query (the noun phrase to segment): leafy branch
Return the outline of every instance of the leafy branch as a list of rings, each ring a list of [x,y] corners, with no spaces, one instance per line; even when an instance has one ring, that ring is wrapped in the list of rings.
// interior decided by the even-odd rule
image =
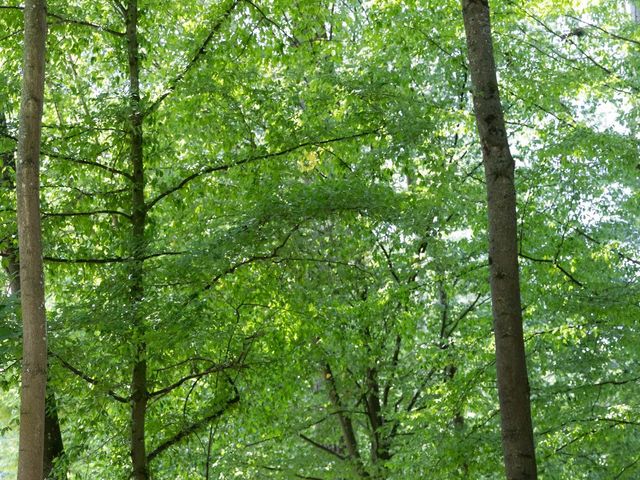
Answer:
[[[125,33],[107,27],[83,20],[76,19],[67,17],[63,15],[53,12],[47,12],[47,17],[53,18],[57,20],[62,23],[77,25],[92,28],[102,32],[108,33],[115,36],[120,37],[124,37]],[[19,6],[4,6],[0,5],[0,10],[16,10],[23,11],[25,7]]]
[[[174,92],[178,85],[195,66],[205,54],[209,45],[213,39],[215,34],[219,32],[224,22],[231,14],[240,1],[238,0],[233,0],[218,20],[213,26],[205,39],[201,44],[192,58],[189,62],[170,82],[165,92],[158,97],[144,113],[145,116],[156,110],[165,99]]]
[[[63,367],[71,372],[88,383],[102,389],[103,383],[90,376],[84,372],[77,368],[72,365],[65,360],[54,352],[49,352],[49,355],[55,358],[60,362]],[[106,393],[115,400],[121,403],[128,403],[130,399],[126,397],[119,395],[111,389],[107,389]]]
[[[194,180],[207,174],[222,171],[226,171],[232,168],[262,160],[280,157],[299,150],[313,146],[319,146],[363,137],[378,133],[381,129],[374,129],[343,136],[322,140],[311,140],[277,151],[248,157],[234,162],[206,167],[185,177],[179,182],[175,186],[171,187],[158,195],[146,204],[146,210],[149,211],[159,202],[166,197],[181,189]]]

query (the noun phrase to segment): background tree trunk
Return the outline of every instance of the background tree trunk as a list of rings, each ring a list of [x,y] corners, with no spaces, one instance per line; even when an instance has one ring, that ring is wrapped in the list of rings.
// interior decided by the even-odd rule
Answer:
[[[133,308],[133,324],[136,346],[136,357],[133,364],[131,384],[131,439],[130,452],[133,470],[133,479],[138,480],[147,480],[149,476],[145,441],[145,427],[148,398],[147,377],[146,344],[144,338],[144,322],[139,311],[139,304],[143,298],[144,290],[144,271],[146,212],[144,192],[145,183],[143,141],[143,115],[140,96],[140,68],[138,34],[137,30],[138,20],[138,9],[137,0],[130,0],[127,6],[126,17],[126,32],[128,52],[129,99],[130,168],[132,172],[131,251],[132,262],[130,278],[130,298]]]
[[[629,2],[629,6],[631,14],[633,19],[636,23],[640,23],[640,2],[637,1],[639,0],[630,0]]]
[[[18,480],[33,480],[43,478],[43,461],[47,364],[46,320],[45,315],[39,196],[39,160],[44,88],[46,26],[46,2],[42,0],[26,0],[24,10],[25,30],[23,84],[18,142],[17,186],[17,206],[20,262],[21,298],[23,326],[23,354],[19,444]]]
[[[475,114],[482,149],[488,198],[489,236],[489,255],[493,317],[496,348],[496,364],[501,417],[502,440],[507,478],[511,480],[536,479],[537,475],[523,334],[518,265],[516,214],[516,197],[514,179],[514,161],[509,149],[503,112],[500,101],[493,50],[488,0],[463,0],[462,5],[472,83]]]

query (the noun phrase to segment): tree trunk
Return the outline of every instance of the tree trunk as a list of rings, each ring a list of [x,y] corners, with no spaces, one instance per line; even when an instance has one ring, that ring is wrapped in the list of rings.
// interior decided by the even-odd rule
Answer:
[[[57,404],[54,393],[47,385],[45,404],[44,450],[43,451],[43,474],[42,478],[46,480],[58,480],[67,478],[66,469],[58,467],[54,473],[54,466],[64,458],[64,448],[57,410]],[[20,282],[18,258],[15,250],[4,251],[7,259],[5,270],[9,278],[9,291],[10,295],[19,295],[20,289]]]
[[[23,331],[22,378],[18,469],[18,480],[34,480],[42,478],[45,419],[45,405],[47,370],[47,355],[46,326],[39,200],[39,159],[44,90],[46,23],[46,2],[42,0],[26,0],[24,11],[24,23],[25,27],[23,83],[18,144],[17,187],[17,203]]]
[[[629,3],[630,11],[633,19],[635,23],[640,23],[640,8],[638,0],[630,0]]]
[[[43,479],[48,480],[63,480],[67,479],[66,466],[60,466],[60,462],[64,462],[64,447],[57,410],[57,404],[54,392],[47,387],[47,392],[45,404],[45,430]]]
[[[64,459],[64,448],[57,410],[57,405],[54,392],[47,386],[47,392],[45,402],[45,418],[43,464],[43,480],[50,480],[67,479],[66,469],[58,467],[54,473],[54,466]],[[19,296],[21,288],[18,252],[14,246],[9,243],[1,250],[6,260],[4,268],[9,280],[9,296]],[[0,167],[2,171],[0,178],[7,188],[13,190],[15,186],[8,171],[15,169],[12,152],[8,152],[0,158]],[[0,134],[8,134],[5,113],[0,111]]]
[[[507,478],[511,480],[528,480],[537,478],[523,332],[517,254],[516,201],[514,178],[514,161],[509,149],[502,107],[500,102],[493,51],[488,0],[462,0],[463,17],[466,34],[476,120],[483,156],[488,200],[490,277],[496,351],[496,364],[501,417],[502,441]]]
[[[344,409],[337,388],[336,382],[329,364],[327,362],[323,367],[322,373],[328,388],[328,392],[331,403],[339,420],[342,432],[342,436],[346,446],[349,458],[353,465],[359,478],[368,478],[369,476],[364,467],[358,448],[357,441],[353,424],[349,415]]]
[[[45,430],[43,468],[43,479],[66,479],[66,472],[52,477],[54,464],[63,458],[64,450],[54,393],[47,388],[47,394],[45,402]],[[20,295],[20,277],[18,252],[9,239],[7,246],[2,246],[2,253],[6,260],[4,266],[5,271],[9,280],[9,295],[14,296]],[[9,152],[0,156],[0,182],[6,184],[8,189],[14,190],[15,186],[10,178],[9,169],[15,168],[13,161],[13,153]],[[0,134],[8,134],[4,112],[0,112]]]
[[[131,384],[131,436],[130,453],[132,461],[133,475],[134,480],[147,480],[149,476],[145,440],[145,425],[148,397],[147,378],[146,345],[144,338],[144,322],[139,307],[144,291],[143,277],[144,273],[143,266],[146,247],[145,242],[146,210],[144,192],[143,115],[140,99],[140,77],[139,50],[137,26],[138,20],[138,9],[137,0],[130,0],[127,6],[126,19],[126,29],[128,52],[129,100],[130,167],[132,171],[132,208],[131,221],[132,225],[131,248],[132,262],[130,276],[131,281],[130,294],[133,310],[134,343],[136,341],[136,356],[133,364]]]

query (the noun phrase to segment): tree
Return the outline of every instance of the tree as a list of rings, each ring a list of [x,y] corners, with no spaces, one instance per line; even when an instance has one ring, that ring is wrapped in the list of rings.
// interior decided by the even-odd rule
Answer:
[[[39,167],[41,127],[44,93],[45,46],[47,28],[46,21],[46,4],[44,0],[32,0],[25,3],[25,27],[23,83],[18,142],[17,185],[17,203],[22,317],[23,325],[23,348],[20,429],[20,451],[18,467],[18,480],[34,480],[42,478],[43,472],[46,386],[47,376],[47,354],[45,304],[41,238],[39,186]]]
[[[496,357],[496,364],[502,433],[502,440],[507,478],[511,480],[537,479],[537,474],[525,352],[518,263],[518,250],[515,183],[514,178],[515,163],[509,148],[503,110],[500,100],[492,42],[489,6],[487,0],[463,0],[462,7],[468,49],[469,67],[473,89],[474,107],[485,172],[489,225],[489,263]]]
[[[139,470],[154,480],[192,478],[320,479],[495,478],[502,461],[486,247],[486,188],[471,103],[459,0],[358,1],[308,0],[138,1],[135,26],[130,2],[50,1],[47,79],[42,145],[41,192],[47,304],[50,385],[55,392],[71,477],[81,480],[132,477],[134,442]],[[637,28],[615,0],[537,2],[496,2],[492,22],[501,93],[517,168],[518,248],[532,406],[536,416],[536,445],[544,476],[565,480],[632,478],[637,471],[638,327],[637,166]],[[19,124],[14,92],[19,89],[18,32],[22,30],[22,8],[7,0],[0,7],[0,110],[6,112],[7,129],[0,132],[0,155],[10,163]],[[19,357],[17,302],[0,290],[0,384],[6,397],[14,395]],[[8,268],[16,231],[12,167],[0,192],[0,256]],[[0,475],[15,472],[3,459],[15,449],[10,438],[0,436]],[[17,425],[10,397],[0,410],[0,424]],[[133,410],[144,433],[133,439]],[[132,77],[131,58],[137,61],[138,97]]]

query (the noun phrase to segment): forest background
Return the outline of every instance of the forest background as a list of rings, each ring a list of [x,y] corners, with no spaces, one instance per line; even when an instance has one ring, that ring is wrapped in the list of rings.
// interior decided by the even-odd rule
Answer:
[[[50,358],[48,420],[60,429],[50,456],[53,478],[120,479],[130,476],[132,404],[143,417],[145,458],[153,478],[386,478],[500,478],[501,456],[488,276],[485,186],[472,106],[461,10],[459,1],[248,1],[140,2],[137,20],[139,95],[131,95],[132,68],[126,5],[113,2],[50,2],[41,180]],[[640,37],[634,9],[618,1],[493,2],[492,22],[501,94],[517,170],[519,255],[533,419],[541,479],[635,479],[640,470],[638,330],[639,292],[638,98]],[[14,284],[17,261],[14,172],[21,78],[22,11],[17,3],[0,5],[0,246],[4,287],[0,303],[0,376],[2,395],[1,478],[14,476],[21,332]],[[144,383],[144,402],[135,399],[135,378]]]

